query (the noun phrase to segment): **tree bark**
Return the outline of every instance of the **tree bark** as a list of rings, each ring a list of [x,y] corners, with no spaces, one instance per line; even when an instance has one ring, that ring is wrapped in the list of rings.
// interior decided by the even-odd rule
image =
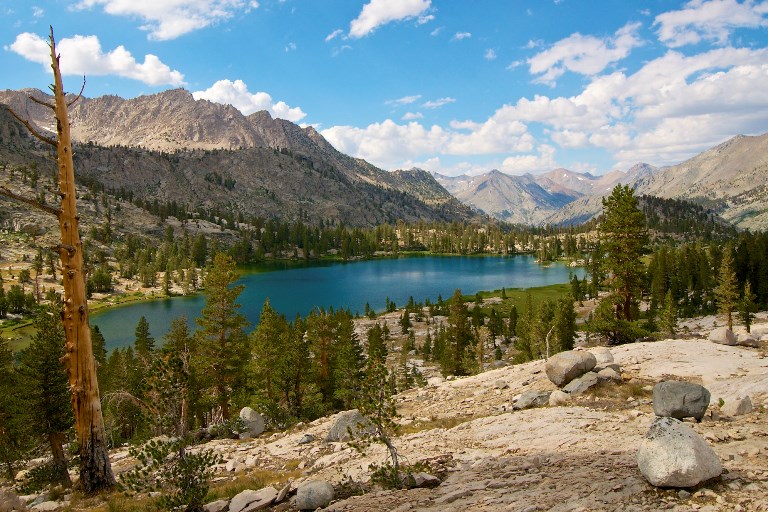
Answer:
[[[67,461],[64,453],[63,444],[66,437],[64,433],[57,433],[49,433],[49,442],[53,458],[53,462],[56,473],[56,482],[69,489],[72,485],[70,477],[67,468]]]
[[[80,459],[80,489],[89,494],[114,487],[115,482],[110,463],[98,387],[96,368],[91,339],[83,262],[83,249],[79,234],[73,159],[67,106],[52,27],[50,33],[51,64],[54,76],[54,109],[58,137],[56,142],[59,184],[59,193],[62,199],[59,220],[61,235],[61,244],[58,249],[61,258],[64,290],[64,309],[62,315],[66,338],[64,362],[69,378]]]

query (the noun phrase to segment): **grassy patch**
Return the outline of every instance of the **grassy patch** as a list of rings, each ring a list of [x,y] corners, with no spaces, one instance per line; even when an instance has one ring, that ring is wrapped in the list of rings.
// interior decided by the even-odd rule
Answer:
[[[274,483],[277,488],[281,487],[291,478],[295,479],[301,475],[301,471],[297,469],[298,465],[298,460],[293,469],[282,472],[263,470],[256,470],[236,477],[235,479],[224,482],[220,482],[212,485],[206,497],[206,502],[210,502],[222,499],[230,499],[241,492],[248,489],[257,490]],[[294,465],[292,461],[287,461],[286,467]]]
[[[548,300],[556,301],[565,297],[571,290],[570,284],[565,283],[531,288],[511,288],[503,290],[485,291],[478,292],[483,299],[494,298],[501,298],[503,294],[506,298],[502,300],[502,303],[483,307],[484,314],[490,313],[491,308],[495,309],[499,312],[508,315],[513,305],[517,308],[519,314],[523,313],[525,306],[528,292],[530,292],[531,300],[534,310],[538,308],[539,304]],[[464,295],[464,300],[469,302],[475,300],[476,295]]]
[[[473,420],[475,416],[455,416],[457,417],[439,418],[432,418],[428,421],[424,422],[416,422],[409,425],[400,426],[399,430],[401,435],[413,434],[424,431],[440,428],[448,430],[466,422]]]

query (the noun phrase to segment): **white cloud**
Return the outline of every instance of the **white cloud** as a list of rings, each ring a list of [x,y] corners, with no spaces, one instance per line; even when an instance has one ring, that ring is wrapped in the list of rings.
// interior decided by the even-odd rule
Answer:
[[[410,96],[405,96],[397,99],[385,101],[385,104],[397,106],[411,104],[419,100],[423,96],[419,95],[408,95]]]
[[[246,115],[262,110],[267,110],[274,117],[296,122],[307,116],[299,107],[290,107],[283,101],[274,102],[271,96],[265,92],[250,93],[245,83],[241,80],[230,81],[225,79],[217,81],[209,89],[193,92],[193,96],[196,100],[203,99],[222,104],[232,105]]]
[[[370,0],[363,8],[361,12],[357,18],[351,21],[349,36],[353,38],[361,38],[366,36],[372,32],[377,28],[388,23],[416,17],[421,17],[430,8],[431,0]]]
[[[575,33],[528,59],[530,73],[537,75],[535,82],[552,84],[567,71],[593,76],[601,72],[609,65],[627,57],[633,48],[640,46],[642,42],[637,35],[640,23],[630,23],[618,30],[613,37],[601,39],[590,35]]]
[[[767,27],[768,2],[763,1],[756,3],[752,0],[745,0],[741,3],[737,0],[691,0],[686,4],[684,9],[662,13],[655,18],[654,25],[659,27],[657,33],[659,40],[671,47],[678,47],[690,44],[696,44],[703,40],[712,41],[722,45],[726,44],[732,31],[737,28],[752,28]]]
[[[436,28],[430,32],[430,36],[434,37],[438,35],[442,31],[444,27],[440,27]]]
[[[43,17],[45,13],[44,9],[43,9],[38,6],[34,6],[33,5],[32,10],[33,17],[38,18]]]
[[[329,42],[334,39],[342,35],[344,31],[341,29],[337,29],[332,32],[325,38],[325,42]]]
[[[423,119],[424,115],[418,112],[408,112],[403,115],[401,119],[406,121],[410,121],[414,120]]]
[[[452,40],[459,41],[471,38],[472,34],[469,32],[459,32],[455,33],[452,39]]]
[[[484,58],[487,60],[495,60],[497,57],[496,53],[494,49],[487,49],[484,54]]]
[[[74,6],[79,9],[86,9],[101,5],[105,12],[112,15],[141,18],[145,22],[140,28],[148,32],[151,40],[171,40],[185,34],[231,18],[241,11],[246,12],[259,7],[258,2],[247,2],[243,0],[81,0]]]
[[[60,64],[62,75],[113,75],[138,80],[149,85],[166,85],[179,86],[184,85],[184,75],[163,63],[154,55],[146,54],[143,63],[137,62],[130,52],[121,45],[104,54],[97,36],[85,36],[77,35],[71,38],[63,38],[57,42],[57,50],[61,56]],[[47,41],[32,33],[22,33],[17,36],[10,49],[30,61],[41,63],[47,68],[50,64],[50,51]]]
[[[457,99],[449,97],[443,97],[445,98],[440,98],[436,100],[432,100],[425,102],[422,106],[426,108],[435,109],[451,103],[454,103]]]
[[[289,42],[286,46],[284,50],[287,52],[295,51],[297,49],[297,45],[293,42]]]
[[[526,154],[510,156],[502,161],[502,171],[512,174],[522,174],[527,172],[534,173],[538,173],[548,171],[558,167],[557,161],[555,158],[555,148],[547,144],[543,144],[537,147],[538,154]]]

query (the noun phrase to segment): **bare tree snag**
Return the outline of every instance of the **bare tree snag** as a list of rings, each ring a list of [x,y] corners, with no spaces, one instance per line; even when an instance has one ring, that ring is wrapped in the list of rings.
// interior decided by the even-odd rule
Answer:
[[[54,77],[53,89],[55,102],[53,106],[57,129],[56,144],[61,205],[58,215],[62,243],[57,247],[61,259],[64,291],[64,309],[62,315],[66,339],[66,353],[63,359],[69,378],[80,459],[80,490],[89,494],[114,487],[115,481],[109,459],[108,448],[102,414],[94,355],[92,346],[83,262],[83,247],[79,235],[73,162],[67,104],[63,87],[52,27],[50,33],[51,60]]]

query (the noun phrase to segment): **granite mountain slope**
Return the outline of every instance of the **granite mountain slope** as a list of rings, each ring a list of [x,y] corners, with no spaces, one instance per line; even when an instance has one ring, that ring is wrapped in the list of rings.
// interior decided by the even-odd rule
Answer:
[[[246,117],[233,107],[195,100],[187,91],[173,90],[129,100],[108,96],[93,99],[81,98],[72,108],[73,137],[76,142],[76,164],[81,179],[100,183],[108,188],[129,192],[146,201],[170,202],[238,215],[314,222],[333,220],[359,226],[368,226],[402,219],[408,221],[469,221],[481,216],[451,196],[426,171],[410,170],[391,173],[337,151],[312,127],[303,128],[260,111]],[[35,160],[46,166],[52,165],[42,157],[44,150],[23,134],[24,129],[3,109],[0,115],[0,134],[7,134],[0,143],[0,157],[12,164]],[[45,100],[50,97],[38,90],[0,91],[0,101],[7,104],[39,129],[50,130],[50,116],[46,108],[27,100],[29,95]]]

